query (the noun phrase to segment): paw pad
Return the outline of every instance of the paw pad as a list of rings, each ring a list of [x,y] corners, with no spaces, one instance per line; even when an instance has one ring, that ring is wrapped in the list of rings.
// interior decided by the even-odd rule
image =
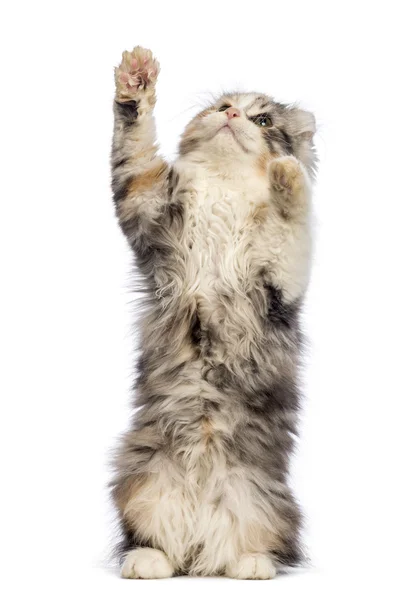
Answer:
[[[124,51],[121,64],[115,70],[115,76],[117,89],[117,93],[120,98],[131,98],[137,95],[138,91],[155,84],[159,71],[159,63],[153,56],[150,50],[137,46],[132,52]]]

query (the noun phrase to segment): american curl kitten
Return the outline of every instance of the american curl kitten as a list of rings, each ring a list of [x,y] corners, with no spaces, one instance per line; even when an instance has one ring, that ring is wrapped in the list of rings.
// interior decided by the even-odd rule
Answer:
[[[299,404],[298,375],[301,341],[298,318],[309,277],[310,247],[310,198],[316,158],[312,140],[315,129],[314,117],[305,110],[275,102],[266,95],[255,93],[227,93],[192,119],[182,135],[177,160],[170,166],[158,153],[154,124],[155,84],[160,66],[150,51],[138,46],[131,52],[124,52],[120,66],[115,70],[116,88],[112,165],[114,199],[119,223],[133,251],[146,296],[145,309],[140,322],[140,354],[133,421],[116,454],[112,493],[122,531],[123,578],[166,578],[175,574],[220,575],[242,579],[272,579],[279,567],[301,563],[300,537],[301,514],[288,485],[289,459],[293,449]]]

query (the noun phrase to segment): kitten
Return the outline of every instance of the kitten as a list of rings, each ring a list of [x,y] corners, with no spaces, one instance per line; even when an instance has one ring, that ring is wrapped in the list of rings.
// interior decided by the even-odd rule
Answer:
[[[178,160],[170,167],[157,152],[153,115],[158,64],[150,51],[137,46],[131,53],[125,52],[116,73],[115,119],[112,158],[114,200],[119,223],[133,251],[138,269],[145,281],[147,308],[141,323],[141,349],[135,403],[138,410],[116,456],[112,491],[122,530],[123,578],[163,578],[176,574],[219,575],[243,579],[270,579],[280,565],[297,565],[302,557],[299,538],[302,515],[287,484],[289,460],[294,442],[299,404],[297,379],[301,342],[298,320],[300,307],[308,283],[310,255],[310,196],[316,161],[312,138],[316,128],[313,115],[298,108],[277,103],[262,93],[228,93],[197,115],[186,127],[180,143]]]

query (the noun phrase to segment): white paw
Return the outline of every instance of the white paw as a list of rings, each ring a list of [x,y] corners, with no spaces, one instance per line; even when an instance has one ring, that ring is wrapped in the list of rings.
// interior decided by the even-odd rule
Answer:
[[[122,566],[121,575],[123,578],[136,579],[150,579],[167,578],[172,577],[174,570],[170,562],[165,553],[159,550],[151,548],[138,548],[128,553]]]
[[[275,577],[276,573],[276,568],[269,557],[263,554],[246,554],[241,556],[238,562],[226,568],[226,576],[238,579],[271,579]]]

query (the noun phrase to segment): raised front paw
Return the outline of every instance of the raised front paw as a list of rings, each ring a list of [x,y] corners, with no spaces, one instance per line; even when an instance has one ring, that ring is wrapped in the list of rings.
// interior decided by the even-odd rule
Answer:
[[[288,219],[304,217],[308,214],[310,195],[310,189],[309,179],[304,168],[298,160],[292,156],[285,156],[276,159],[270,163],[269,172],[271,194],[283,218]]]
[[[294,156],[284,156],[271,162],[270,167],[270,177],[271,183],[275,190],[281,193],[294,194],[301,191],[305,183],[304,178],[304,174],[300,163]]]
[[[151,50],[136,46],[132,52],[124,51],[122,57],[122,62],[115,70],[115,75],[117,99],[120,101],[124,101],[137,98],[141,91],[154,86],[160,69],[158,61],[153,56]]]

